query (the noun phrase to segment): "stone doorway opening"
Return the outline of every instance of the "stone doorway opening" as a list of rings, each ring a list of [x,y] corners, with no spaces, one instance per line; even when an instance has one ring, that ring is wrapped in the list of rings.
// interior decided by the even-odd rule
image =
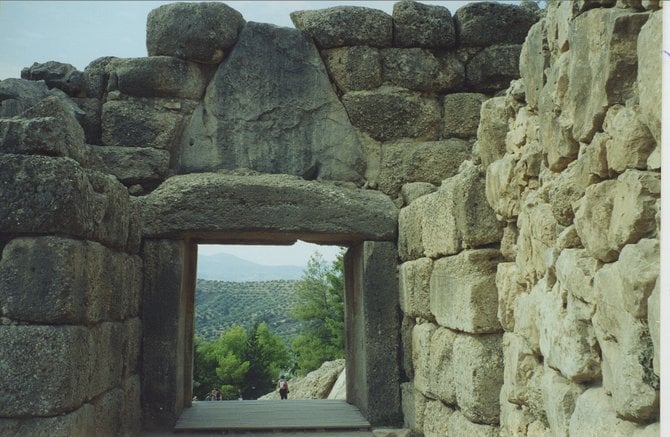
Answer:
[[[294,245],[228,245],[199,244],[195,295],[193,387],[193,401],[209,401],[213,389],[217,390],[217,400],[265,400],[280,399],[276,386],[281,375],[290,380],[290,400],[327,399],[345,399],[344,364],[344,285],[343,256],[346,249],[338,246],[309,244],[300,240]],[[305,379],[308,372],[320,371]]]

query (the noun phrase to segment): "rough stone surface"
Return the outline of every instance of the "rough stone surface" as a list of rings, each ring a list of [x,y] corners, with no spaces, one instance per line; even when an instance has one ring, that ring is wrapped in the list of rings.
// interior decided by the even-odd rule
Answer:
[[[24,436],[43,437],[85,435],[95,434],[94,421],[94,408],[89,404],[85,404],[73,412],[52,417],[36,418],[26,420],[16,419],[0,419],[0,434],[10,436]]]
[[[108,91],[118,90],[124,94],[139,97],[171,97],[197,100],[201,99],[209,79],[207,72],[195,62],[189,62],[175,57],[165,56],[152,56],[143,58],[115,59],[108,64],[106,69],[112,77],[109,82],[116,82],[108,87]]]
[[[418,432],[423,429],[423,422],[427,399],[417,390],[415,390],[413,385],[411,382],[401,383],[402,403],[402,407],[404,419],[404,426]]]
[[[342,92],[370,89],[378,88],[382,82],[382,72],[381,55],[379,50],[375,48],[364,46],[353,46],[322,50],[321,54],[331,78]]]
[[[606,433],[612,435],[632,435],[639,427],[634,423],[617,417],[617,413],[612,407],[610,398],[602,387],[595,387],[588,389],[576,400],[574,413],[571,415],[569,430],[570,435],[580,435],[586,431],[594,435]]]
[[[519,230],[519,236],[517,242],[518,251],[516,260],[519,270],[521,281],[532,284],[545,275],[547,268],[544,258],[545,253],[553,246],[556,240],[556,231],[557,223],[554,217],[550,204],[544,202],[536,197],[527,196],[524,207],[519,215],[517,223]]]
[[[235,44],[237,37],[245,22],[241,14],[223,3],[213,2],[201,3],[179,3],[164,5],[152,10],[147,17],[147,32],[146,43],[149,56],[165,55],[207,64],[218,64],[223,59],[229,48]]]
[[[499,436],[499,427],[494,426],[470,422],[467,417],[459,411],[455,411],[449,418],[447,428],[447,435],[460,436],[494,437]]]
[[[508,117],[505,108],[505,97],[500,96],[484,101],[481,106],[479,124],[477,130],[477,138],[479,149],[480,158],[484,167],[488,167],[491,163],[504,157],[505,151],[505,140],[508,129]]]
[[[430,340],[429,363],[429,375],[428,391],[430,395],[449,405],[457,405],[455,378],[455,368],[459,365],[458,356],[454,356],[453,351],[454,341],[459,334],[454,331],[439,326],[434,332]]]
[[[469,4],[458,9],[454,16],[457,38],[460,46],[484,47],[496,44],[522,44],[530,28],[540,18],[533,10],[517,6],[487,2]]]
[[[187,118],[194,109],[194,103],[177,103],[164,99],[129,98],[125,100],[108,100],[102,107],[102,145],[107,146],[136,147],[151,147],[171,151],[179,141],[181,133],[187,123]]]
[[[367,133],[376,140],[385,141],[409,138],[420,141],[429,141],[438,139],[440,123],[440,109],[436,99],[425,97],[402,89],[385,87],[372,91],[362,91],[350,92],[343,95],[342,100],[353,125]]]
[[[86,89],[86,96],[90,98],[102,99],[107,89],[109,74],[107,70],[107,65],[118,57],[110,56],[104,56],[91,61],[84,70],[84,77]]]
[[[400,47],[419,47],[442,48],[451,48],[456,44],[455,27],[450,11],[445,7],[434,5],[427,5],[409,0],[403,0],[394,4],[393,11],[394,33],[394,45]]]
[[[550,55],[548,47],[547,36],[546,20],[543,20],[533,25],[530,29],[521,50],[519,65],[520,75],[524,82],[526,90],[525,99],[529,107],[533,109],[537,108],[540,93],[545,83],[546,78],[545,73],[545,69],[549,67]]]
[[[477,136],[478,129],[482,104],[487,98],[485,95],[478,93],[455,93],[444,96],[444,123],[442,133],[442,137],[447,138],[454,137],[467,139]]]
[[[126,186],[137,184],[145,185],[152,188],[156,186],[165,179],[169,172],[169,165],[170,155],[168,151],[151,148],[135,147],[101,146],[90,146],[91,155],[88,167],[115,176]]]
[[[521,50],[521,45],[498,45],[486,48],[473,57],[467,64],[465,68],[466,76],[466,83],[469,88],[474,91],[485,92],[492,92],[504,89],[509,86],[510,82],[520,77],[518,62]]]
[[[39,63],[35,62],[31,67],[27,67],[22,70],[21,75],[22,79],[37,81],[44,80],[46,84],[49,88],[56,88],[60,89],[70,96],[77,96],[84,90],[85,84],[83,72],[77,70],[73,65],[54,61],[49,61],[45,63]]]
[[[656,145],[656,141],[647,127],[642,121],[638,108],[631,108],[625,107],[617,111],[610,123],[606,131],[611,137],[606,146],[608,168],[617,173],[621,173],[628,169],[637,169],[644,170],[647,166],[647,160]]]
[[[642,27],[638,36],[637,49],[638,66],[637,71],[637,84],[639,92],[639,100],[641,116],[658,144],[661,140],[661,112],[662,99],[658,99],[658,90],[662,88],[661,75],[657,74],[661,68],[661,62],[662,56],[659,56],[659,51],[662,45],[662,19],[663,11],[652,13],[649,19]]]
[[[326,183],[305,181],[298,178],[284,175],[239,176],[210,173],[175,176],[167,180],[157,189],[142,199],[144,236],[154,236],[177,235],[188,232],[222,232],[277,233],[282,237],[287,234],[298,235],[307,240],[337,235],[337,241],[383,240],[388,241],[396,239],[397,212],[389,198],[378,192],[337,187]],[[223,217],[220,211],[227,211]],[[206,197],[202,193],[212,193]]]
[[[648,318],[647,320],[651,338],[654,347],[653,364],[654,373],[659,377],[661,368],[660,359],[661,335],[660,323],[661,319],[660,288],[660,277],[656,282],[655,286],[648,300]]]
[[[319,368],[302,377],[293,378],[288,381],[290,391],[289,395],[291,399],[295,400],[314,399],[332,399],[329,395],[345,368],[345,362],[343,358],[338,360],[324,362]],[[277,390],[260,397],[259,400],[276,400],[280,399],[279,392]],[[341,398],[345,399],[346,396]]]
[[[455,337],[453,355],[459,363],[454,370],[454,378],[458,405],[462,414],[472,422],[494,425],[499,423],[500,407],[499,395],[503,380],[502,336],[497,334],[485,335],[471,335],[463,334]]]
[[[31,81],[23,79],[9,78],[4,80],[0,81],[0,117],[12,117],[20,114],[36,104],[47,96],[49,91],[45,81]]]
[[[498,250],[492,249],[480,249],[478,250],[466,250],[457,255],[436,260],[433,269],[430,282],[430,309],[439,324],[458,331],[473,333],[489,333],[502,331],[497,317],[498,303],[495,281],[497,265],[500,261],[500,254]]]
[[[401,187],[401,195],[403,199],[404,205],[408,205],[418,198],[431,193],[435,191],[436,189],[435,185],[425,182],[413,182],[405,184]]]
[[[391,47],[393,36],[393,20],[391,16],[379,10],[355,6],[339,6],[320,10],[298,11],[290,13],[291,19],[296,28],[305,32],[312,37],[319,48],[329,48],[347,46],[365,45],[375,47]]]
[[[532,390],[534,380],[543,375],[543,369],[539,360],[540,356],[534,353],[525,339],[520,335],[510,332],[506,332],[503,336],[504,374],[505,389],[501,393],[501,403],[509,402],[518,405],[527,405],[531,403],[533,395]]]
[[[405,314],[414,317],[421,317],[428,320],[433,319],[430,309],[430,278],[433,265],[433,261],[429,258],[422,258],[417,260],[404,263],[399,267],[399,273],[400,307]]]
[[[419,91],[440,93],[461,88],[465,79],[465,70],[463,65],[452,53],[437,53],[430,50],[418,48],[390,48],[382,50],[382,69],[384,83],[413,90]]]
[[[570,419],[574,410],[576,399],[585,391],[583,387],[562,377],[559,373],[550,368],[545,368],[544,374],[542,379],[543,389],[543,396],[547,420],[554,435],[568,437],[569,433]]]
[[[514,304],[517,297],[525,291],[518,279],[518,269],[515,262],[498,263],[495,280],[495,283],[498,295],[497,317],[504,330],[510,332],[514,330]]]
[[[381,191],[392,197],[396,197],[402,186],[408,183],[420,181],[438,185],[445,179],[456,175],[461,164],[470,157],[471,147],[469,143],[456,139],[431,142],[407,142],[387,143],[382,146],[379,178],[378,185]]]
[[[335,94],[317,50],[304,34],[295,29],[281,28],[269,24],[249,23],[240,34],[240,39],[231,54],[219,68],[209,86],[203,102],[196,110],[184,135],[179,153],[174,157],[180,172],[206,171],[222,168],[226,169],[245,168],[268,173],[283,173],[297,175],[309,180],[319,178],[361,182],[365,164],[360,143],[343,107]]]
[[[431,339],[437,327],[434,323],[421,323],[414,326],[412,333],[412,359],[414,371],[414,380],[413,378],[414,389],[423,394],[428,394],[430,390],[430,382],[431,372],[430,361]]]
[[[12,240],[4,247],[0,268],[0,295],[3,301],[2,315],[11,319],[30,322],[79,324],[111,320],[119,320],[139,315],[139,292],[141,283],[140,258],[109,250],[97,243],[73,240],[56,237],[25,237]]]
[[[452,414],[454,414],[454,410],[445,405],[438,400],[429,400],[426,404],[424,415],[423,432],[425,437],[441,437],[445,435],[445,431],[447,428],[449,419]]]

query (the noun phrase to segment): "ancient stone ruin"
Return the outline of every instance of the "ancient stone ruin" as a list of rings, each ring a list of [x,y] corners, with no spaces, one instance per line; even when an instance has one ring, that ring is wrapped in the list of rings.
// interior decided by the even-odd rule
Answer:
[[[446,8],[401,0],[391,13],[351,6],[292,13],[295,29],[250,22],[222,3],[176,3],[151,11],[147,24],[148,58],[99,58],[82,72],[67,64],[48,62],[23,69],[20,79],[0,80],[0,435],[136,435],[143,430],[169,430],[191,399],[194,286],[198,243],[290,243],[298,239],[346,246],[347,397],[375,427],[404,427],[425,436],[659,435],[659,273],[662,2],[653,0],[548,1],[547,9],[491,3],[473,3],[452,13]]]

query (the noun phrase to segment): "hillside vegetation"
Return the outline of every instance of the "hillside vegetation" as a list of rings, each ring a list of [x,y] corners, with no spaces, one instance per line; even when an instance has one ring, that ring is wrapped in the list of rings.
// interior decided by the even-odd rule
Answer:
[[[300,332],[300,323],[290,317],[290,311],[298,300],[294,287],[297,281],[287,280],[281,280],[246,282],[232,282],[198,279],[196,285],[196,297],[195,334],[209,341],[215,340],[221,332],[235,325],[241,325],[250,330],[255,322],[265,321],[272,332],[280,336],[286,341]]]

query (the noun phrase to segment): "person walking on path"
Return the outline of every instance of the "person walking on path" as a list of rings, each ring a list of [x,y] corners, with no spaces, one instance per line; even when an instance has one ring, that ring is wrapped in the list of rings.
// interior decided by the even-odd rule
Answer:
[[[282,374],[278,382],[278,389],[280,396],[281,400],[287,400],[287,396],[289,392],[288,386],[288,382]]]

